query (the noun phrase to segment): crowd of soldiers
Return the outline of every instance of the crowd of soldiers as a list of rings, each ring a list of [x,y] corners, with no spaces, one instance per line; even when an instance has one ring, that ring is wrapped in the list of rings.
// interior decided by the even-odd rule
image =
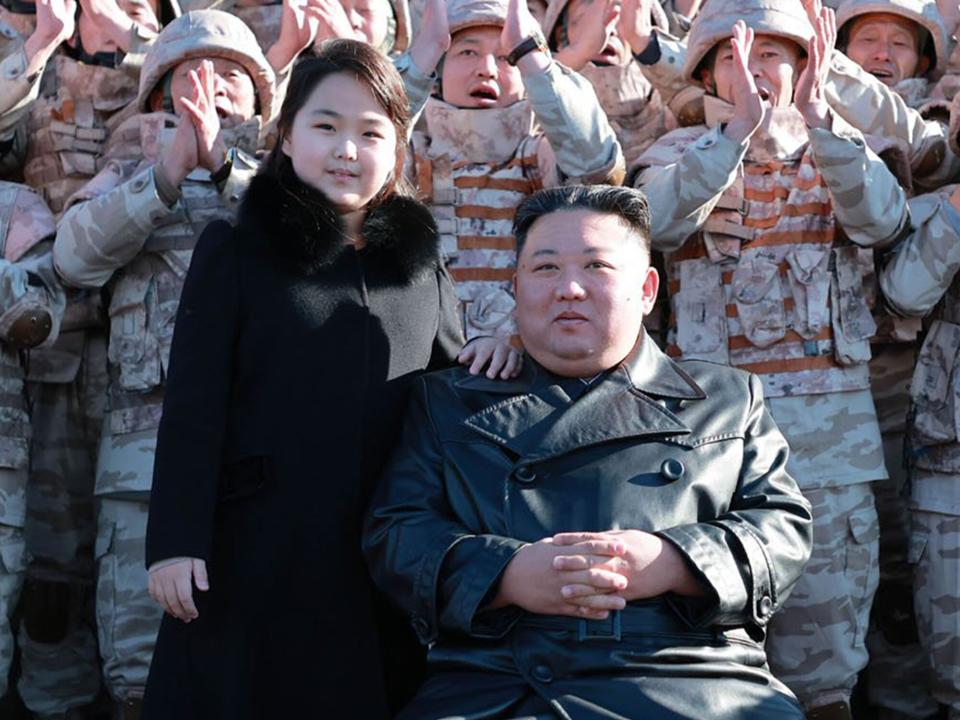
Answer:
[[[791,446],[790,471],[815,509],[814,549],[804,576],[768,630],[770,668],[796,693],[812,719],[847,718],[858,678],[869,686],[870,718],[960,718],[960,379],[954,377],[960,347],[960,119],[960,47],[953,38],[960,7],[931,0],[843,0],[834,12],[810,0],[362,0],[0,0],[0,562],[0,697],[16,651],[19,655],[16,692],[36,718],[77,718],[105,687],[119,718],[137,718],[161,612],[148,595],[144,547],[157,428],[178,301],[197,235],[210,220],[233,217],[246,185],[275,139],[274,121],[295,58],[328,38],[351,36],[392,56],[419,119],[410,142],[408,177],[435,215],[445,260],[461,301],[465,335],[514,337],[512,220],[517,205],[535,190],[564,183],[626,183],[648,193],[664,294],[647,331],[673,357],[715,360],[759,375],[769,408]],[[507,29],[540,29],[544,62],[525,74],[505,62]],[[769,75],[786,58],[798,71],[791,81]],[[728,68],[747,63],[753,83],[731,80]],[[811,88],[820,87],[830,108],[824,114]]]

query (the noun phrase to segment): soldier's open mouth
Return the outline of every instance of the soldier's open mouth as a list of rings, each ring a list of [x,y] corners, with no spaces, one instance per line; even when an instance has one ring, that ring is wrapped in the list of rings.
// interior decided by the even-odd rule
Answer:
[[[763,88],[758,88],[758,93],[762,101],[767,102],[771,102],[771,93],[767,89]]]
[[[491,89],[481,88],[470,93],[470,97],[480,101],[480,105],[487,106],[495,105],[499,98],[499,96],[497,92]]]

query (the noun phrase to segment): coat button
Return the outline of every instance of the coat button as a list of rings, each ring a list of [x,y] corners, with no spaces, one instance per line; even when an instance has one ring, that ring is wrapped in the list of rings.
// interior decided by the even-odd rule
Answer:
[[[773,604],[769,595],[765,595],[758,601],[758,616],[761,618],[767,618],[772,614]]]
[[[412,619],[412,626],[416,634],[420,637],[424,637],[428,634],[429,628],[427,621],[420,617]]]
[[[536,474],[532,468],[528,466],[521,466],[514,471],[514,476],[517,481],[523,483],[532,483],[536,478]]]
[[[681,478],[685,472],[685,468],[683,464],[680,460],[673,458],[669,458],[664,460],[661,466],[661,473],[668,481],[675,481]]]
[[[533,678],[538,681],[544,683],[551,683],[554,677],[553,673],[550,667],[544,664],[541,664],[534,667],[532,673]]]

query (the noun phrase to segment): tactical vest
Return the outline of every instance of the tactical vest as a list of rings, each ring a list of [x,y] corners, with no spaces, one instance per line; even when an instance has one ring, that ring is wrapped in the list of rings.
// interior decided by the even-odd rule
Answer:
[[[930,316],[932,320],[919,353],[910,387],[911,403],[911,421],[909,425],[909,451],[907,455],[910,464],[921,469],[956,474],[960,473],[960,358],[960,280],[955,278]],[[912,201],[911,208],[915,214],[913,220],[916,226],[923,225],[937,210],[939,201],[947,198],[932,194],[921,199],[927,202]]]
[[[598,66],[589,62],[580,72],[592,85],[599,102],[615,132],[624,154],[627,168],[633,167],[639,155],[658,139],[678,125],[634,60],[623,66]]]
[[[0,493],[5,493],[14,503],[26,483],[26,473],[20,474],[5,473],[4,470],[26,470],[29,458],[30,422],[24,387],[24,373],[19,353],[0,342]],[[7,248],[17,246],[16,240],[8,237],[13,230],[11,221],[18,189],[13,186],[2,186],[0,190],[0,257],[7,258]],[[0,518],[2,522],[17,525],[22,524],[23,516],[16,523],[11,515],[12,510],[0,506]],[[5,486],[12,482],[16,482],[17,488]],[[18,510],[15,514],[20,517],[23,513]]]
[[[461,109],[430,97],[424,111],[427,132],[414,132],[412,140],[416,180],[423,200],[430,206],[438,225],[442,250],[460,302],[466,337],[493,335],[508,337],[516,334],[513,297],[511,288],[516,262],[516,248],[512,227],[516,208],[529,195],[543,187],[538,162],[538,147],[544,136],[537,131],[532,109],[526,100],[501,109]]]
[[[234,211],[227,206],[205,170],[197,169],[180,185],[181,197],[173,212],[161,221],[147,239],[140,253],[128,264],[116,272],[110,284],[108,361],[110,369],[109,430],[113,435],[151,429],[158,427],[175,319],[184,282],[197,238],[208,223],[217,220],[234,220]],[[128,147],[134,131],[140,127],[142,156],[148,160],[141,167],[141,172],[156,160],[173,139],[176,127],[164,122],[157,136],[158,119],[163,121],[171,117],[156,113],[133,117],[117,129],[116,141]],[[241,146],[255,149],[259,128],[259,118],[229,132],[225,131],[227,146],[238,144],[238,137],[244,137]]]
[[[123,70],[78,62],[60,52],[54,56],[56,93],[48,96],[42,95],[31,110],[29,124],[30,140],[24,172],[26,182],[41,192],[53,212],[59,216],[67,199],[100,170],[99,159],[104,149],[108,134],[106,121],[136,98],[138,88],[136,79]]]
[[[835,221],[827,185],[814,164],[802,119],[793,111],[773,111],[768,132],[754,138],[736,181],[722,196],[701,230],[667,258],[672,315],[668,351],[670,355],[718,361],[759,375],[768,397],[831,393],[869,388],[869,340],[876,328],[865,297],[858,247],[849,242]]]

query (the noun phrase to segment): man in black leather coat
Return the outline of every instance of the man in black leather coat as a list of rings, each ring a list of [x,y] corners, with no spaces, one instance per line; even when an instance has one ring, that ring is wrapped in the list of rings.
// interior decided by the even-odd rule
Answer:
[[[803,718],[802,710],[787,688],[768,673],[763,646],[764,628],[802,571],[811,549],[810,508],[785,468],[789,448],[764,407],[760,381],[745,372],[701,361],[672,362],[643,334],[642,319],[653,307],[659,281],[649,262],[649,215],[644,195],[631,189],[581,186],[550,189],[530,197],[518,210],[515,225],[519,256],[515,285],[518,325],[527,355],[523,374],[510,381],[490,380],[455,368],[418,379],[400,445],[389,465],[365,526],[364,547],[374,580],[408,613],[422,642],[429,645],[430,677],[401,718],[709,719],[725,720]]]

